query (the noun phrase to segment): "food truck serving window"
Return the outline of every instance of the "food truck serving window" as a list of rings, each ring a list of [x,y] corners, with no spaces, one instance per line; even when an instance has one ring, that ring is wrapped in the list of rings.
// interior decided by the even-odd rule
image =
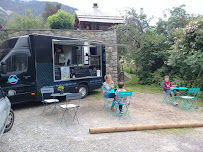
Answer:
[[[75,79],[86,78],[101,77],[101,44],[92,44],[88,41],[84,42],[80,42],[72,40],[64,41],[53,40],[53,63],[54,81],[62,81],[66,80]]]

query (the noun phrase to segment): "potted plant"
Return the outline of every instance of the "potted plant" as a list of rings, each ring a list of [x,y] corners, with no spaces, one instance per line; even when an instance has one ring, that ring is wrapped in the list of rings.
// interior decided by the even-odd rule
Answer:
[[[116,82],[114,82],[114,90],[115,92],[118,88],[118,83]]]
[[[58,92],[59,90],[61,95],[62,94],[64,93],[64,87],[63,86],[59,86],[58,88]]]

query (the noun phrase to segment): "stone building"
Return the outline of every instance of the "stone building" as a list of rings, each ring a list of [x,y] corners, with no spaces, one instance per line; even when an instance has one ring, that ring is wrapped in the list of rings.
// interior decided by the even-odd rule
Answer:
[[[117,38],[116,31],[102,31],[82,30],[15,30],[3,29],[1,30],[0,31],[0,44],[5,40],[12,37],[16,37],[30,34],[34,33],[52,35],[57,36],[61,36],[74,38],[78,38],[91,40],[102,41],[106,46],[106,73],[112,75],[113,81],[118,81],[118,67],[117,48]]]
[[[124,20],[122,16],[114,15],[111,14],[103,11],[98,8],[98,4],[96,3],[94,3],[93,6],[93,8],[88,11],[84,12],[78,10],[76,11],[75,20],[74,28],[76,29],[85,30],[107,30],[111,27],[115,25],[122,24],[124,24]]]

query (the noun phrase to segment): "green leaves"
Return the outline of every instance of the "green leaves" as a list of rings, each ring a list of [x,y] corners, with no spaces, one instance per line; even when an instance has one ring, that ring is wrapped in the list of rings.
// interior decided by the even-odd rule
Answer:
[[[44,28],[44,25],[43,20],[41,15],[38,16],[34,18],[32,13],[30,9],[26,9],[25,11],[25,15],[21,15],[16,13],[13,13],[11,18],[8,21],[6,25],[6,28],[9,29],[40,29]]]
[[[153,77],[154,77],[153,73],[158,69],[162,67],[164,63],[164,59],[166,58],[167,53],[165,52],[166,48],[165,37],[156,33],[154,30],[147,30],[141,37],[141,46],[138,50],[136,59],[137,61],[139,66],[138,71],[139,82],[143,84],[149,84],[153,83],[154,79]]]
[[[74,15],[72,15],[69,13],[62,10],[57,10],[59,11],[55,14],[52,14],[54,15],[48,17],[47,24],[51,29],[73,29],[74,25]]]
[[[202,23],[203,25],[203,19],[199,18],[201,19],[191,21],[184,29],[179,29],[183,31],[183,35],[176,40],[174,46],[173,44],[173,49],[171,52],[171,56],[170,56],[168,65],[172,66],[173,72],[180,75],[182,79],[186,80],[188,83],[192,83],[194,88],[195,87],[199,87],[203,88],[202,79],[203,81],[202,71],[203,73],[203,31],[202,33],[203,28]],[[177,36],[179,33],[179,31],[177,31]]]
[[[150,21],[144,13],[142,8],[138,14],[135,9],[131,9],[127,11],[126,21],[125,25],[118,26],[117,30],[118,32],[118,43],[125,44],[129,47],[119,49],[119,55],[125,56],[125,59],[130,63],[131,60],[135,61],[136,69],[137,74],[139,79],[139,83],[144,84],[149,84],[163,80],[163,75],[169,74],[171,78],[178,77],[186,82],[188,86],[199,87],[203,88],[203,18],[197,17],[187,14],[184,8],[186,6],[182,5],[181,6],[172,8],[173,9],[169,10],[170,16],[164,19],[160,19],[156,27],[150,27],[149,24]]]

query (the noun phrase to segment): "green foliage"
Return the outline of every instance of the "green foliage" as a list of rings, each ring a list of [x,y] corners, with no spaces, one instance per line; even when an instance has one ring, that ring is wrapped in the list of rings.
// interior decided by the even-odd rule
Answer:
[[[188,14],[184,9],[185,5],[180,5],[179,7],[175,7],[167,10],[170,14],[167,18],[159,20],[156,27],[149,27],[150,18],[149,20],[141,8],[139,15],[134,9],[127,11],[126,24],[124,25],[118,26],[118,42],[128,46],[119,50],[119,55],[124,55],[126,60],[130,63],[133,60],[136,66],[136,73],[139,79],[139,83],[144,84],[160,83],[163,79],[164,75],[169,74],[172,81],[178,77],[181,81],[181,85],[189,87],[203,87],[203,23],[203,19],[198,16]],[[125,67],[124,70],[130,74],[130,67]]]
[[[153,83],[161,85],[160,84],[160,82],[163,82],[164,77],[158,72],[156,72],[158,71],[154,72],[152,77],[153,81]]]
[[[139,83],[144,84],[150,84],[155,83],[159,84],[163,79],[164,75],[170,75],[171,82],[176,79],[182,80],[180,86],[185,86],[189,88],[194,87],[199,87],[203,90],[203,23],[203,19],[200,15],[198,16],[193,15],[187,13],[184,8],[184,5],[166,10],[171,14],[167,17],[165,13],[165,19],[160,19],[155,28],[149,26],[150,18],[149,20],[144,13],[142,8],[138,14],[134,9],[127,10],[126,20],[126,24],[124,25],[117,26],[118,36],[118,43],[125,44],[126,47],[118,49],[119,55],[124,56],[124,60],[128,61],[129,65],[133,61],[134,65],[136,65],[136,74],[139,79]],[[124,66],[124,70],[129,73],[133,73],[128,66]]]
[[[38,16],[34,18],[32,13],[30,9],[26,9],[25,11],[25,15],[21,15],[16,13],[13,13],[11,18],[8,21],[6,25],[6,28],[9,29],[40,29],[44,28],[44,25],[43,20],[41,15]]]
[[[138,69],[139,82],[142,84],[149,84],[153,83],[153,74],[157,69],[161,68],[164,64],[164,60],[166,59],[167,55],[166,51],[165,49],[167,45],[165,42],[165,37],[154,32],[156,31],[152,30],[148,30],[142,35],[141,40],[141,47],[138,49],[137,54],[137,61],[139,66]]]
[[[135,67],[133,66],[124,66],[123,69],[124,71],[130,74],[135,74]]]
[[[203,72],[203,18],[201,19],[195,20],[190,22],[184,29],[177,30],[177,34],[181,33],[182,31],[182,37],[179,37],[175,42],[175,43],[172,47],[171,55],[167,64],[173,68],[173,73],[176,73],[180,75],[182,79],[186,80],[188,83],[192,83],[193,85],[191,86],[196,87],[198,87],[203,88],[203,76],[202,78]]]
[[[133,79],[128,79],[130,78],[125,77],[125,89],[128,91],[138,92],[145,93],[160,93],[161,89],[160,88],[160,84],[155,84],[145,85],[141,85],[139,82],[139,78],[138,78],[133,74],[131,74],[132,78]]]
[[[128,73],[130,73],[130,67],[123,67],[123,70]]]
[[[188,24],[192,17],[190,16],[192,15],[187,14],[184,8],[185,6],[186,5],[181,5],[178,7],[173,7],[173,9],[169,9],[167,10],[170,14],[170,15],[167,20],[163,19],[160,18],[158,22],[157,23],[156,29],[157,33],[165,35],[170,43],[173,43],[174,41],[174,36],[172,34],[173,31],[177,29],[185,27]],[[164,14],[165,18],[167,17],[166,13],[165,15]]]
[[[118,48],[118,52],[119,56],[124,56],[124,58],[131,62],[132,60],[135,61],[135,53],[138,48],[140,48],[140,44],[141,36],[148,28],[149,27],[149,23],[151,19],[148,19],[146,15],[143,10],[141,8],[138,14],[135,9],[132,8],[126,11],[126,19],[125,17],[126,24],[117,26],[116,27],[118,35],[117,39],[119,44],[126,44],[126,47]]]
[[[45,5],[43,16],[42,14],[44,21],[47,21],[48,17],[54,14],[56,14],[59,9],[61,9],[61,4],[59,3],[53,4],[55,3],[46,2],[46,7]]]
[[[7,20],[3,18],[0,17],[0,26],[5,26],[7,22]]]
[[[4,10],[8,10],[14,12],[18,14],[24,14],[26,8],[30,8],[33,15],[35,17],[39,15],[44,13],[44,10],[46,5],[46,1],[38,0],[0,0],[0,7],[4,9]],[[76,8],[71,7],[67,5],[63,5],[62,3],[61,8],[61,9],[67,12],[69,12],[77,10]],[[10,17],[8,18],[12,17],[0,9],[0,17],[6,18]],[[51,3],[56,4],[56,2],[49,2]],[[56,1],[58,0],[54,0]]]
[[[48,17],[47,23],[50,28],[53,29],[73,29],[74,25],[74,15],[72,15],[69,13],[62,10],[58,10],[58,12],[57,13],[53,15]]]

